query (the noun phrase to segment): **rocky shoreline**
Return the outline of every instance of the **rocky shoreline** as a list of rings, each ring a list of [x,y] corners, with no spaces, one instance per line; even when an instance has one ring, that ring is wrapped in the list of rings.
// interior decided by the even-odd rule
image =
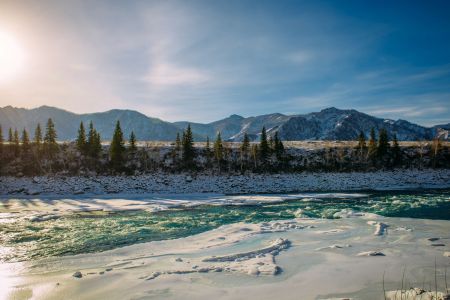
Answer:
[[[20,177],[0,177],[0,197],[6,198],[47,197],[69,196],[80,197],[116,195],[175,194],[209,193],[228,194],[272,193],[366,190],[385,190],[435,188],[450,188],[450,169],[401,170],[369,172],[336,173],[332,172],[320,173],[259,174],[240,175],[184,174],[176,174],[158,173],[135,176],[118,176],[72,177],[60,176]]]

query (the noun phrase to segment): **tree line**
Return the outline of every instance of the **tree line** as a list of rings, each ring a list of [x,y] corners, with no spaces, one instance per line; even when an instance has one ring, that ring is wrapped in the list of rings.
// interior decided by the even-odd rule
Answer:
[[[137,138],[133,130],[126,141],[119,121],[116,122],[110,146],[103,146],[100,134],[91,121],[86,129],[82,121],[79,126],[77,137],[73,143],[57,143],[57,134],[53,120],[49,118],[43,131],[38,123],[32,139],[25,128],[20,132],[16,129],[9,128],[6,141],[0,126],[0,174],[8,174],[21,173],[26,175],[41,174],[52,172],[65,172],[71,174],[76,174],[84,170],[99,173],[121,173],[132,174],[136,172],[148,172],[152,170],[173,171],[199,171],[238,172],[291,172],[309,170],[342,171],[368,170],[372,168],[381,168],[403,166],[409,163],[410,167],[445,167],[450,164],[448,147],[444,151],[439,139],[433,141],[429,150],[424,146],[413,151],[413,157],[409,157],[399,144],[395,133],[389,141],[388,132],[384,129],[380,129],[377,136],[374,128],[371,128],[368,141],[363,131],[359,134],[356,147],[323,147],[312,154],[291,150],[287,151],[277,132],[269,134],[263,126],[257,142],[251,142],[248,134],[244,133],[242,143],[229,143],[223,140],[219,131],[212,142],[208,137],[202,146],[195,145],[193,132],[190,125],[184,130],[176,135],[174,143],[168,147],[152,147],[148,143],[138,147]]]

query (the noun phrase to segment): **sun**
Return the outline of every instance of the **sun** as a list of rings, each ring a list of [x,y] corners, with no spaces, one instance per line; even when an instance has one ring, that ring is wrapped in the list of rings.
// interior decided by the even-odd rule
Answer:
[[[23,69],[24,65],[25,57],[24,52],[21,46],[13,36],[5,32],[0,31],[0,83],[5,82],[11,80]]]

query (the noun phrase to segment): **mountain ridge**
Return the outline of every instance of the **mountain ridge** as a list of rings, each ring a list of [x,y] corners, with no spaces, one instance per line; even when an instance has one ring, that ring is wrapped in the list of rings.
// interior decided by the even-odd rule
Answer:
[[[107,140],[111,138],[116,120],[120,121],[125,137],[128,137],[133,129],[139,140],[150,140],[173,141],[177,133],[181,133],[190,123],[196,140],[201,141],[207,138],[214,139],[217,132],[221,132],[222,138],[229,141],[241,141],[246,132],[252,140],[257,140],[264,125],[270,136],[277,132],[282,140],[354,140],[362,130],[367,137],[372,127],[377,131],[385,127],[390,135],[395,133],[399,140],[429,140],[436,136],[449,140],[450,123],[426,127],[400,119],[396,120],[380,118],[352,109],[339,109],[335,107],[326,108],[320,111],[303,114],[288,115],[276,113],[246,117],[234,114],[222,119],[208,123],[198,123],[186,121],[168,122],[158,118],[150,117],[135,110],[123,109],[113,109],[103,112],[78,114],[62,109],[45,105],[31,109],[8,106],[0,108],[0,125],[2,125],[4,137],[10,128],[21,130],[25,128],[33,135],[34,129],[39,122],[44,127],[48,118],[52,118],[55,123],[59,140],[71,140],[75,139],[80,122],[88,123],[92,121],[102,137]]]

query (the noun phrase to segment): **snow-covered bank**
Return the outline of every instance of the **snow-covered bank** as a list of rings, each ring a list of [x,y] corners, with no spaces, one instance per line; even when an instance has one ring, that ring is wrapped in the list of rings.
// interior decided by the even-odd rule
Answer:
[[[450,262],[445,254],[450,248],[450,221],[386,218],[371,214],[346,214],[351,217],[337,220],[315,219],[299,219],[252,224],[238,223],[223,226],[217,229],[180,239],[139,244],[100,253],[60,257],[31,262],[0,265],[6,289],[2,290],[6,299],[28,299],[30,295],[35,299],[247,299],[383,299],[383,276],[385,290],[390,299],[398,299],[387,291],[407,290],[411,287],[434,289],[436,276],[438,291],[445,291],[444,270]],[[386,229],[379,231],[377,225],[382,225]],[[434,265],[436,260],[437,267],[436,275]]]
[[[107,195],[178,194],[207,193],[232,194],[263,193],[282,193],[315,191],[383,190],[429,188],[450,188],[450,169],[444,169],[434,170],[428,169],[426,170],[403,170],[351,173],[312,173],[278,174],[224,175],[203,175],[175,174],[157,173],[148,175],[132,176],[63,177],[36,177],[30,178],[0,177],[0,197],[7,198],[20,198],[30,196],[66,196],[77,195],[81,197],[87,197],[95,195]]]

